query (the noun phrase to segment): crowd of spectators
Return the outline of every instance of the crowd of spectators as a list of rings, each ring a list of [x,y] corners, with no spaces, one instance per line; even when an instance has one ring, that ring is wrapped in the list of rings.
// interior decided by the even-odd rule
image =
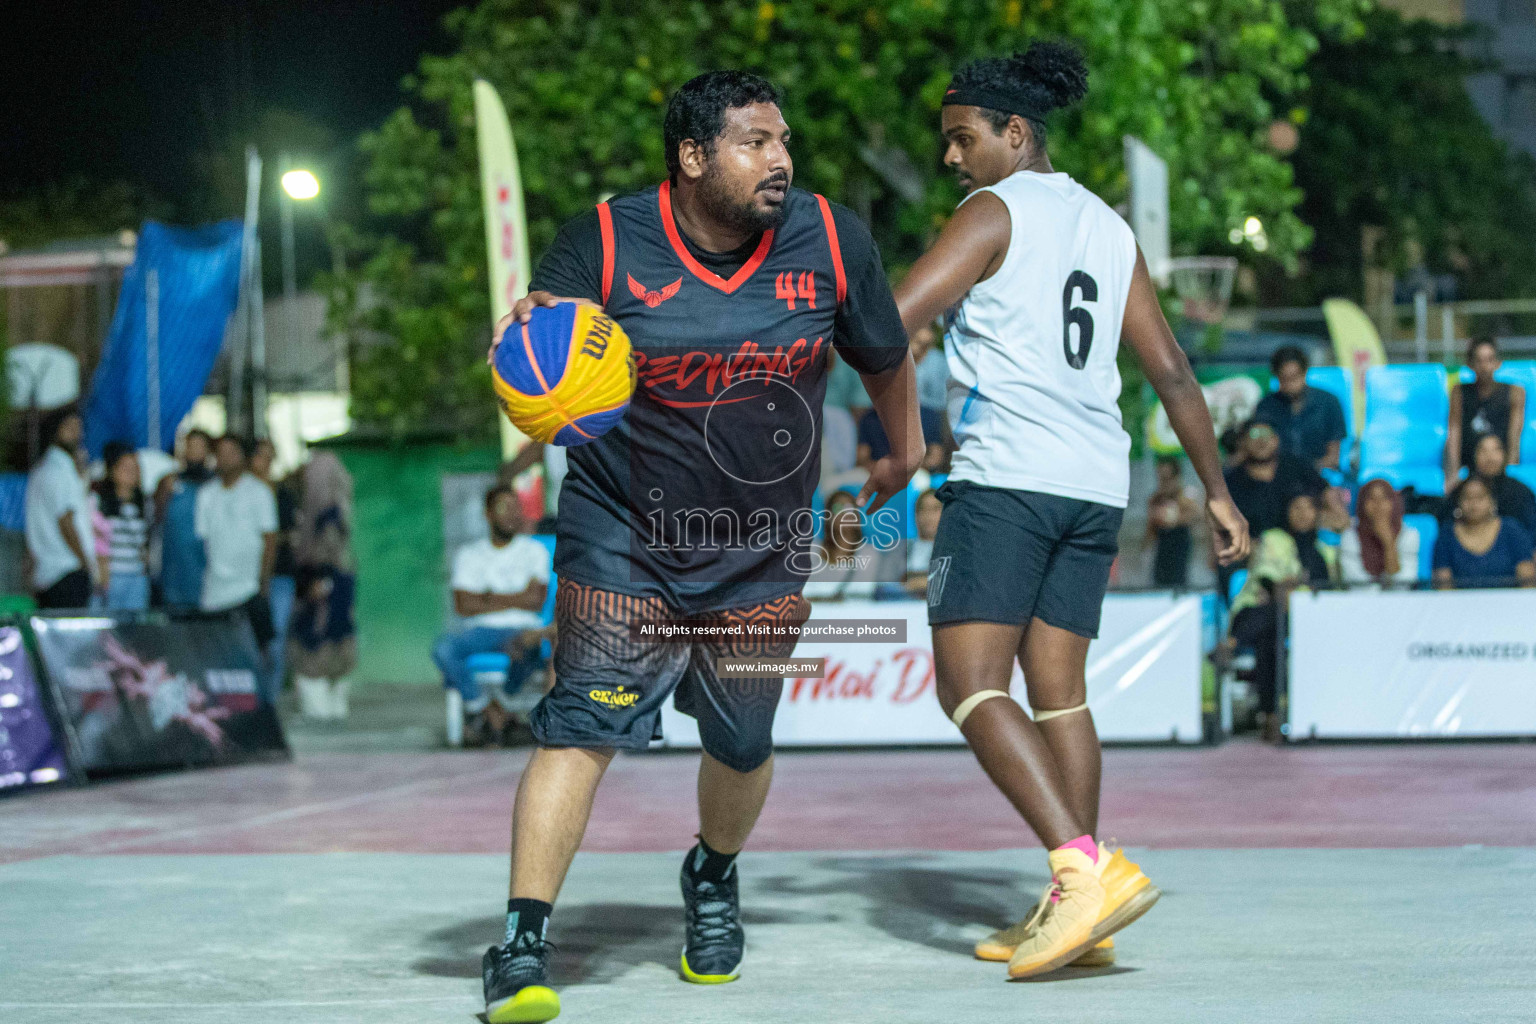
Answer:
[[[178,615],[238,618],[248,623],[257,646],[261,697],[273,704],[284,682],[292,653],[302,710],[313,718],[341,718],[347,714],[346,678],[356,660],[352,600],[356,585],[350,560],[351,482],[335,455],[319,452],[302,469],[280,480],[272,476],[276,452],[270,443],[227,434],[216,440],[193,428],[181,440],[179,461],[114,440],[103,445],[101,461],[93,467],[82,447],[82,419],[75,409],[64,409],[44,423],[48,447],[28,476],[25,511],[29,579],[36,604],[44,610],[99,610],[130,614],[156,608]]]
[[[1297,348],[1281,348],[1270,364],[1276,387],[1260,401],[1252,418],[1231,436],[1227,481],[1235,502],[1248,519],[1256,542],[1249,564],[1220,573],[1222,595],[1231,594],[1234,571],[1247,572],[1232,600],[1227,654],[1240,647],[1252,650],[1260,719],[1268,735],[1279,735],[1277,707],[1283,688],[1279,665],[1285,649],[1285,606],[1295,590],[1345,586],[1453,589],[1536,586],[1536,494],[1508,473],[1525,427],[1525,394],[1521,387],[1494,379],[1502,363],[1495,342],[1483,337],[1472,342],[1466,356],[1472,380],[1452,385],[1446,430],[1444,499],[1397,490],[1387,478],[1366,479],[1353,491],[1339,453],[1346,433],[1342,406],[1334,395],[1306,384],[1307,357]],[[1148,505],[1148,538],[1158,546],[1155,574],[1161,586],[1176,577],[1161,564],[1178,556],[1178,472],[1164,474]],[[1420,518],[1427,515],[1435,525],[1432,544],[1406,516],[1409,499]],[[1430,578],[1423,579],[1426,554]]]

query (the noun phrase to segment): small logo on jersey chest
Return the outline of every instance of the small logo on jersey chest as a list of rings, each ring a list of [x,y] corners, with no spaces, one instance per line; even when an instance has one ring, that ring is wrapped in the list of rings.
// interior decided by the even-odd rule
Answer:
[[[775,298],[786,300],[788,310],[795,311],[797,299],[805,301],[807,309],[816,309],[816,277],[813,271],[798,272],[788,271],[777,274],[775,278]]]
[[[627,275],[629,290],[649,308],[655,308],[677,294],[683,281],[681,277],[659,290],[648,290],[631,275]]]

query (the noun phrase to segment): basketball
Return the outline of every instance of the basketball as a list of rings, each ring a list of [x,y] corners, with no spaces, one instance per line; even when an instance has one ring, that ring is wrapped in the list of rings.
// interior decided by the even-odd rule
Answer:
[[[513,424],[535,441],[571,447],[589,443],[604,434],[624,415],[634,390],[636,379],[630,341],[621,327],[597,308],[573,302],[562,302],[552,307],[534,307],[527,323],[513,323],[503,335],[493,355],[493,384],[498,400]]]

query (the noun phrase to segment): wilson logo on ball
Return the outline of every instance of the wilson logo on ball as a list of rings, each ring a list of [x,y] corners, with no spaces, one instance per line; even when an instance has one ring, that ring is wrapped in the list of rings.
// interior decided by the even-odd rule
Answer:
[[[513,323],[504,333],[492,356],[493,386],[499,402],[513,424],[535,441],[573,447],[595,440],[622,419],[635,389],[635,372],[630,341],[621,327],[596,307],[574,302],[561,302],[552,307],[534,307],[526,324]]]

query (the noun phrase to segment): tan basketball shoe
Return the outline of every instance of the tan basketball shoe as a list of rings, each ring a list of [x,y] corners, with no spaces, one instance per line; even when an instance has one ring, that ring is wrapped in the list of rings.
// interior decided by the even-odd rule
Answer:
[[[1008,971],[1010,979],[1028,978],[1053,971],[1071,962],[1107,935],[1094,935],[1105,901],[1105,891],[1099,876],[1106,862],[1101,858],[1096,862],[1079,849],[1063,848],[1049,852],[1052,880],[1027,923],[1009,962]]]
[[[1099,845],[1101,870],[1100,879],[1106,894],[1105,902],[1095,929],[1098,939],[1103,940],[1137,920],[1155,905],[1162,893],[1141,870],[1138,864],[1129,860],[1121,848],[1116,847],[1112,853],[1104,844]],[[1113,942],[1108,945],[1108,959],[1105,963],[1101,956],[1080,966],[1106,966],[1114,963]],[[1100,953],[1103,946],[1102,942],[1091,952]]]
[[[1112,852],[1100,843],[1100,880],[1105,889],[1105,902],[1100,918],[1119,917],[1117,928],[1127,925],[1146,912],[1162,895],[1135,863],[1126,858],[1122,849],[1117,848]],[[1042,915],[1038,905],[1029,916],[1009,928],[998,930],[976,944],[973,952],[977,958],[990,961],[1008,961]],[[1089,967],[1113,966],[1116,958],[1113,937],[1108,935],[1072,962],[1072,966]]]

